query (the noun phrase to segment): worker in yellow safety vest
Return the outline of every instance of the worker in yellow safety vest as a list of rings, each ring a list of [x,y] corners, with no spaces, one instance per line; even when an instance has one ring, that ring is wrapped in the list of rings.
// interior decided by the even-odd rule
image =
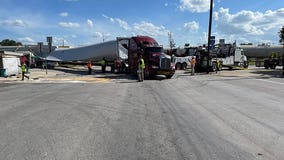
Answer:
[[[25,63],[23,63],[21,64],[22,78],[22,82],[24,80],[24,76],[25,77],[29,79],[29,76],[27,76],[24,74],[28,71],[27,70]]]
[[[137,70],[138,76],[138,81],[141,82],[144,80],[144,73],[145,65],[144,60],[142,55],[140,55],[138,62],[138,72]]]
[[[106,60],[104,56],[103,59],[101,61],[101,68],[102,66],[101,70],[102,68],[102,73],[105,73],[106,69]]]

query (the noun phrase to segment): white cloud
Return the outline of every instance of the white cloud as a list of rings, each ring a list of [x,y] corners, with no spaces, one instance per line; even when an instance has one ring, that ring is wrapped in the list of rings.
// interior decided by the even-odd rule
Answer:
[[[109,17],[107,15],[103,14],[102,13],[102,17],[103,17],[107,19],[109,19]]]
[[[92,20],[88,19],[87,22],[88,26],[91,28],[93,28],[94,25]]]
[[[115,20],[113,18],[109,17],[106,15],[102,14],[103,17],[111,21],[111,22],[115,22]]]
[[[118,18],[113,18],[103,14],[102,16],[107,19],[114,23],[118,23],[120,27],[127,31],[131,30],[131,28],[126,21],[122,20]]]
[[[193,12],[201,13],[202,12],[207,12],[210,8],[210,0],[180,0],[180,5],[179,7],[181,11],[183,11],[187,10]]]
[[[222,33],[226,34],[247,35],[262,35],[269,34],[269,30],[278,28],[284,24],[284,8],[279,9],[274,11],[269,10],[264,13],[251,11],[243,10],[235,14],[231,14],[229,13],[229,9],[220,8],[219,11],[214,13],[214,18],[217,23],[217,29],[221,31]]]
[[[131,35],[141,35],[158,36],[167,36],[169,30],[168,30],[163,26],[155,26],[154,24],[147,22],[143,21],[139,23],[134,23],[132,26],[127,23],[127,22],[118,18],[113,18],[103,14],[102,16],[112,22],[115,23],[119,24],[120,27],[125,30],[131,32]]]
[[[24,44],[33,44],[35,42],[32,38],[28,37],[21,37],[23,38],[18,38],[18,41],[22,42]]]
[[[27,26],[27,22],[26,24],[23,20],[15,19],[17,20],[8,20],[0,21],[0,25],[6,26],[17,27],[26,27]]]
[[[98,38],[102,38],[103,36],[104,35],[100,32],[95,32],[93,35],[93,37]]]
[[[197,31],[199,28],[199,23],[195,21],[191,21],[193,22],[189,22],[184,24],[184,28],[188,31]]]
[[[103,41],[107,40],[111,35],[110,33],[105,33],[107,34],[100,32],[96,32],[91,35],[95,38],[101,39],[101,37]]]
[[[119,25],[120,27],[127,31],[129,31],[131,29],[128,24],[128,23],[118,18],[115,19],[115,20]],[[111,20],[111,19],[110,18],[110,20]]]
[[[66,28],[79,28],[80,26],[80,24],[79,23],[67,22],[61,22],[60,21],[59,26]]]
[[[133,28],[133,30],[137,33],[141,35],[158,36],[167,36],[167,35],[169,31],[170,30],[165,30],[167,29],[163,26],[159,26],[161,27],[155,26],[154,24],[147,22],[143,21],[139,23],[134,23]]]
[[[69,14],[67,12],[63,12],[59,14],[61,17],[67,17]]]

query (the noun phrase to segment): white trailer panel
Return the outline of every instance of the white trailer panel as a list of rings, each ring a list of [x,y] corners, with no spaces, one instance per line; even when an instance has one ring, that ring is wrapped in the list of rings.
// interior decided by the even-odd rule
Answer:
[[[8,76],[12,75],[16,75],[20,73],[21,73],[19,66],[20,66],[20,58],[14,57],[10,57],[4,58],[3,56],[2,61],[2,65],[4,70],[5,68],[6,72],[7,77]]]

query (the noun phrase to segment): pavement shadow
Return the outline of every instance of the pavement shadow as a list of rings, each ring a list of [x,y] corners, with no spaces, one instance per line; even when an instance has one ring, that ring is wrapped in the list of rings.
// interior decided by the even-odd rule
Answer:
[[[138,77],[134,76],[128,74],[118,73],[114,73],[110,71],[106,71],[105,73],[102,73],[101,70],[93,70],[92,75],[93,76],[96,78],[106,78],[116,80],[123,79],[132,80],[136,80],[137,78]],[[50,70],[59,71],[65,73],[76,75],[80,76],[89,75],[87,69],[72,68],[68,67],[57,67],[59,68],[54,68]]]
[[[68,73],[76,75],[88,75],[88,73],[87,69],[83,70],[84,69],[75,69],[67,68],[59,67],[61,68],[56,68],[50,69],[48,70],[60,71],[61,72]]]
[[[272,69],[270,70],[257,70],[250,72],[253,74],[255,74],[259,76],[259,75],[262,76],[274,78],[284,78],[284,76],[282,74],[282,69]]]
[[[114,73],[110,71],[107,70],[105,73],[103,73],[99,70],[93,70],[92,75],[93,76],[97,78],[106,78],[114,80],[132,80],[131,83],[134,83],[133,80],[137,80],[138,79],[137,75],[134,75],[122,73]],[[54,68],[50,70],[59,71],[65,73],[82,76],[87,75],[88,75],[88,70],[86,69],[73,68],[65,67],[57,67],[59,68]],[[156,80],[161,81],[167,79],[166,77],[157,75],[159,76],[149,77],[151,78],[145,78],[145,81],[150,80]]]

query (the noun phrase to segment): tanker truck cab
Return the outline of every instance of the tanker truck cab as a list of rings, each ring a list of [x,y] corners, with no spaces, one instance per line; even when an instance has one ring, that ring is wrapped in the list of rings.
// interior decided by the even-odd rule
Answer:
[[[175,71],[174,67],[171,62],[171,57],[164,54],[163,52],[163,48],[159,46],[159,45],[153,38],[145,36],[138,36],[136,37],[132,37],[130,41],[130,46],[128,55],[130,72],[134,74],[137,72],[138,60],[139,55],[143,55],[143,58],[145,62],[146,67],[144,71],[146,76],[150,77],[156,75],[164,75],[168,78],[170,78],[174,75]]]

